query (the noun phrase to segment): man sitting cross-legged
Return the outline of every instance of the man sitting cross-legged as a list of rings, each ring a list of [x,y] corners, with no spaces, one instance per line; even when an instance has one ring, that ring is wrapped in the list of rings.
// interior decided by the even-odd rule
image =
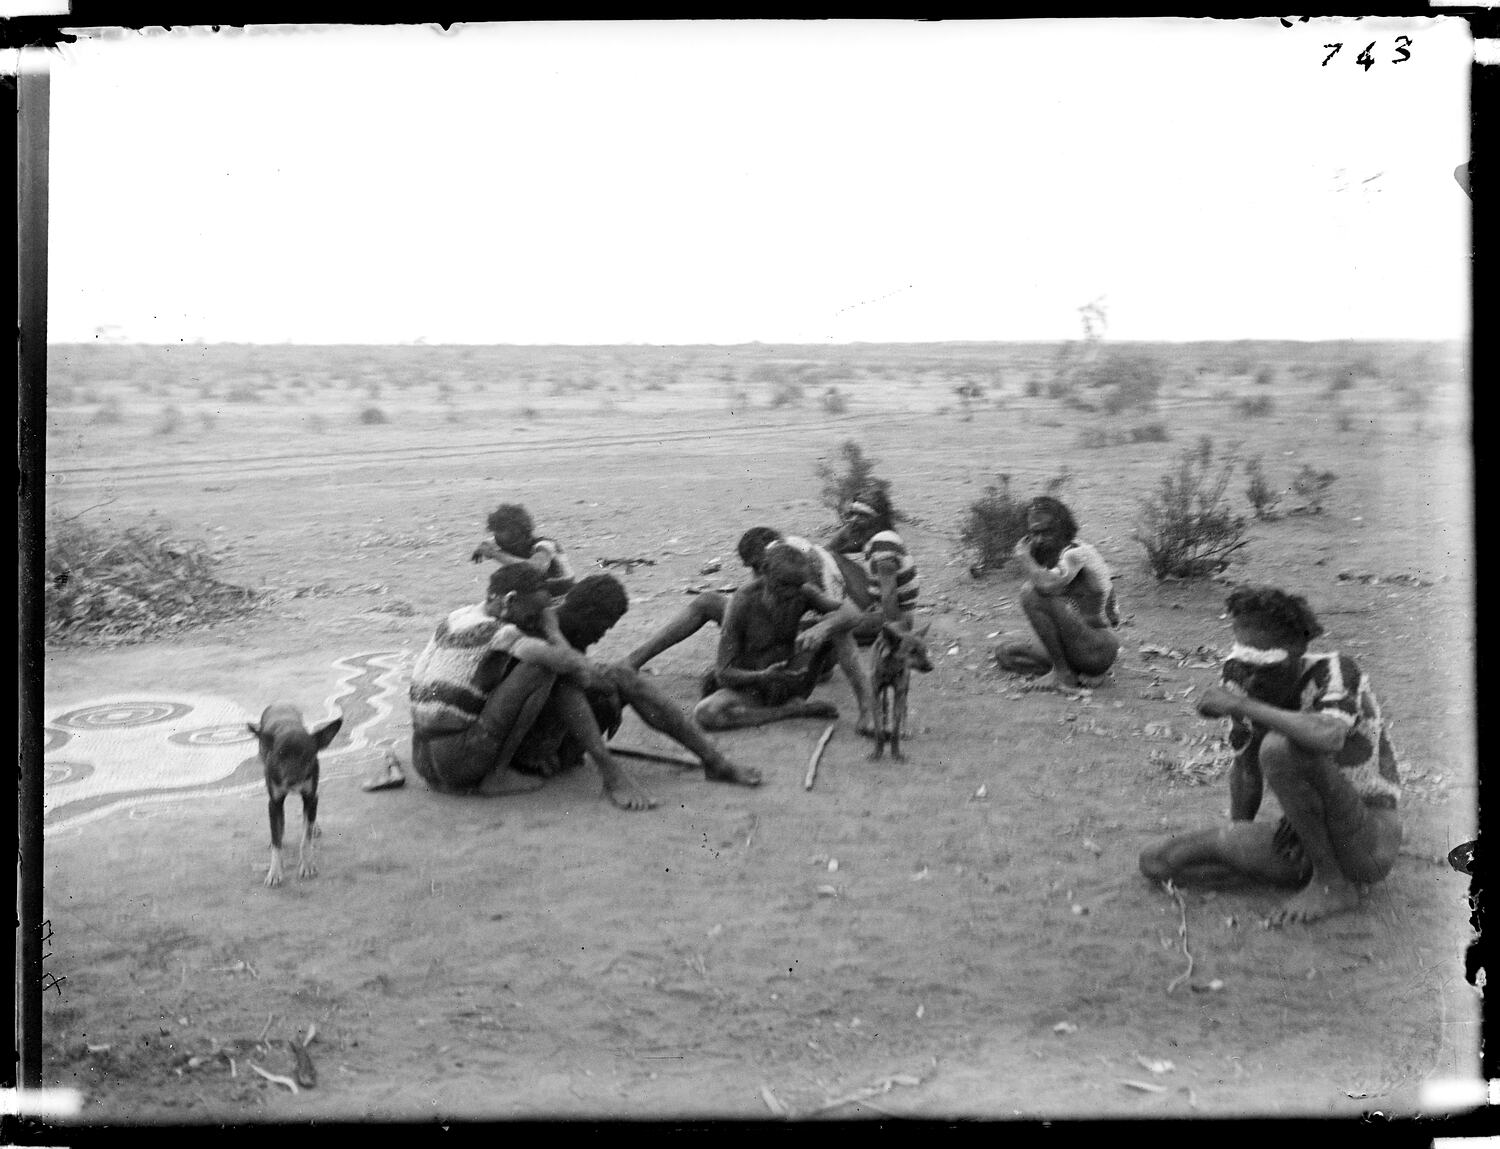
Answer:
[[[1397,810],[1399,779],[1397,762],[1371,684],[1352,658],[1336,653],[1307,654],[1307,645],[1323,630],[1304,599],[1272,587],[1240,587],[1227,598],[1235,642],[1223,668],[1223,684],[1206,688],[1197,704],[1200,714],[1231,719],[1230,743],[1236,752],[1229,778],[1230,824],[1171,838],[1141,853],[1140,868],[1147,877],[1159,881],[1224,885],[1256,880],[1303,888],[1270,916],[1269,925],[1310,922],[1357,906],[1360,884],[1381,881],[1393,866],[1403,836]],[[1265,785],[1283,807],[1280,822],[1254,821]]]
[[[827,549],[798,536],[786,535],[772,527],[756,526],[743,533],[736,548],[741,560],[757,578],[763,573],[764,558],[772,549],[787,548],[805,557],[809,583],[827,599],[840,604],[848,597],[843,573],[833,555]],[[711,622],[722,627],[730,601],[728,594],[712,592],[698,595],[627,656],[626,663],[638,669],[664,651],[683,642]],[[849,628],[840,625],[828,631],[838,662],[853,690],[859,713],[858,728],[861,733],[873,732],[868,680]],[[818,621],[806,614],[798,625],[805,627]]]
[[[511,564],[493,573],[486,602],[452,612],[439,626],[414,667],[410,691],[413,725],[412,766],[432,788],[443,792],[500,795],[536,789],[542,781],[518,774],[512,766],[538,719],[546,713],[599,769],[607,796],[621,809],[648,809],[656,803],[611,755],[599,725],[595,709],[631,705],[648,725],[669,735],[700,759],[709,779],[756,786],[760,773],[731,763],[696,726],[649,682],[629,666],[592,662],[570,644],[559,623],[560,613],[571,613],[574,632],[592,641],[609,629],[627,609],[623,588],[611,576],[595,576],[576,585],[561,608],[552,607],[543,576],[528,564]]]
[[[995,658],[1000,669],[1024,675],[1041,676],[1032,689],[1079,688],[1082,676],[1102,676],[1112,667],[1121,645],[1115,629],[1120,620],[1110,570],[1095,548],[1076,539],[1077,524],[1067,505],[1049,496],[1039,496],[1028,504],[1028,534],[1019,541],[1013,553],[1026,579],[1018,598],[1039,642],[1005,642],[996,647]]]
[[[705,695],[694,710],[694,717],[705,729],[730,729],[801,717],[837,718],[837,710],[831,703],[810,701],[809,696],[837,656],[836,639],[857,624],[862,615],[852,604],[833,600],[811,583],[807,558],[790,547],[776,546],[766,550],[756,578],[734,593],[723,618],[715,669],[704,680]],[[825,617],[805,630],[800,627],[801,618],[812,610]]]

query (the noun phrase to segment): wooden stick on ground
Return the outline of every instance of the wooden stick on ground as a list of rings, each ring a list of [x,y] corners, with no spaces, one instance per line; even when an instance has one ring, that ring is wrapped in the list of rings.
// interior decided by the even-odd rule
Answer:
[[[703,764],[694,760],[648,751],[640,750],[608,744],[611,754],[623,757],[664,763],[681,767],[687,769],[701,769]]]
[[[813,787],[817,770],[821,757],[826,746],[835,731],[837,723],[830,723],[819,740],[811,756],[803,788],[810,791]]]

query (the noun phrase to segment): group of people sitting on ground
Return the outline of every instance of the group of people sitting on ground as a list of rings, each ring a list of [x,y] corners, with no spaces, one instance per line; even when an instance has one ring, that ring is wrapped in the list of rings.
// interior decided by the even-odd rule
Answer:
[[[753,577],[731,593],[701,593],[618,663],[586,656],[629,609],[625,587],[608,573],[577,579],[557,542],[538,536],[526,508],[502,504],[487,519],[491,536],[470,557],[498,562],[484,602],[460,608],[444,618],[414,666],[411,683],[411,766],[431,788],[443,793],[501,795],[535,790],[551,776],[591,760],[602,776],[605,794],[620,808],[640,811],[656,804],[608,746],[627,707],[696,756],[708,779],[755,787],[763,780],[758,770],[732,762],[705,733],[803,717],[836,718],[836,708],[810,697],[837,665],[847,677],[859,708],[858,731],[873,734],[870,684],[858,653],[889,623],[911,632],[919,588],[915,562],[897,530],[887,492],[878,488],[851,501],[827,546],[766,527],[753,527],[740,538],[737,553]],[[1221,885],[1256,881],[1300,888],[1271,918],[1271,924],[1315,920],[1358,905],[1360,885],[1381,880],[1393,865],[1401,840],[1398,766],[1378,703],[1366,675],[1348,655],[1307,652],[1322,629],[1305,599],[1274,587],[1240,587],[1227,599],[1234,640],[1219,681],[1198,695],[1198,713],[1231,721],[1230,823],[1165,840],[1140,854],[1141,872],[1155,881]],[[996,664],[1043,687],[1075,689],[1107,673],[1118,656],[1120,615],[1110,570],[1096,548],[1077,539],[1077,521],[1063,502],[1045,495],[1028,504],[1028,532],[1014,552],[1025,579],[1018,599],[1036,639],[998,645]],[[643,667],[711,622],[719,628],[717,656],[690,716],[666,697]],[[369,790],[400,787],[406,774],[390,752]],[[1279,822],[1254,821],[1266,787],[1281,803]]]

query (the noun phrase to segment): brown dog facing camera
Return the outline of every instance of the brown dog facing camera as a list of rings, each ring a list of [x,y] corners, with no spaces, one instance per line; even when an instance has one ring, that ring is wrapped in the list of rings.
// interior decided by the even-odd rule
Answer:
[[[304,819],[303,834],[299,849],[299,877],[310,878],[316,875],[313,839],[320,833],[316,825],[319,769],[318,754],[329,745],[341,727],[342,717],[334,719],[313,731],[308,731],[299,708],[286,703],[276,703],[265,708],[259,724],[247,723],[247,729],[257,737],[269,800],[268,804],[271,842],[270,866],[264,883],[268,888],[280,885],[283,879],[282,843],[284,827],[284,802],[289,793],[295,792],[301,795]]]

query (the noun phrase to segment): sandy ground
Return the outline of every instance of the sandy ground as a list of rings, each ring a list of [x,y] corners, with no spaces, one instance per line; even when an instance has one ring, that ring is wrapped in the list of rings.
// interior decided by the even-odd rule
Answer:
[[[1020,392],[1018,374],[965,417],[946,383],[916,371],[844,385],[857,400],[845,414],[722,393],[681,378],[663,392],[623,388],[613,409],[567,394],[523,418],[468,397],[457,421],[415,398],[386,425],[358,426],[330,405],[331,430],[250,435],[230,411],[174,436],[145,430],[151,414],[102,428],[60,407],[49,440],[49,513],[162,518],[230,549],[224,578],[277,592],[245,621],[121,649],[49,648],[44,683],[48,715],[111,698],[214,697],[250,716],[277,697],[298,702],[314,720],[345,707],[349,727],[325,758],[320,875],[265,889],[266,807],[251,763],[216,788],[146,794],[48,832],[45,885],[55,988],[44,995],[46,1082],[82,1090],[85,1122],[446,1119],[528,1117],[1222,1116],[1432,1111],[1431,1082],[1477,1075],[1478,993],[1464,981],[1468,880],[1445,861],[1475,826],[1469,462],[1461,407],[1411,417],[1390,408],[1340,431],[1310,388],[1280,387],[1276,415],[1233,425],[1229,404],[1249,383],[1182,381],[1162,402],[1174,441],[1081,450],[1082,415]],[[767,774],[760,790],[717,785],[668,765],[635,764],[661,806],[632,815],[610,807],[587,768],[522,797],[486,800],[358,789],[381,741],[408,735],[403,676],[442,613],[479,597],[487,569],[466,561],[495,502],[523,501],[587,572],[602,558],[650,558],[621,575],[633,608],[597,653],[617,658],[702,586],[740,579],[733,542],[757,522],[810,534],[827,525],[812,467],[854,438],[892,482],[920,568],[937,669],[915,682],[909,761],[869,763],[840,677],[821,689],[843,712],[812,791],[802,781],[822,724],[808,720],[720,737],[728,751]],[[1201,786],[1166,767],[1218,732],[1183,692],[1215,678],[1227,580],[1273,581],[1307,594],[1329,630],[1319,647],[1349,651],[1371,670],[1406,764],[1405,845],[1395,870],[1354,913],[1308,927],[1262,929],[1276,891],[1171,895],[1138,875],[1136,854],[1158,836],[1225,817],[1224,780]],[[1025,631],[1009,571],[973,579],[957,540],[964,509],[1002,471],[1027,495],[1066,466],[1065,497],[1118,573],[1126,644],[1111,680],[1084,698],[1024,693],[989,662],[993,642]],[[1179,450],[1201,432],[1244,439],[1283,477],[1306,460],[1338,473],[1324,512],[1254,525],[1251,543],[1222,580],[1155,584],[1129,536],[1136,503]],[[657,683],[686,707],[714,650],[709,630],[654,662]],[[294,1092],[253,1072],[290,1073],[290,1041],[312,1026],[317,1086]],[[632,718],[618,743],[667,750]],[[252,421],[306,416],[304,407],[256,407]],[[340,660],[379,654],[358,683]],[[62,773],[48,808],[68,812]]]

